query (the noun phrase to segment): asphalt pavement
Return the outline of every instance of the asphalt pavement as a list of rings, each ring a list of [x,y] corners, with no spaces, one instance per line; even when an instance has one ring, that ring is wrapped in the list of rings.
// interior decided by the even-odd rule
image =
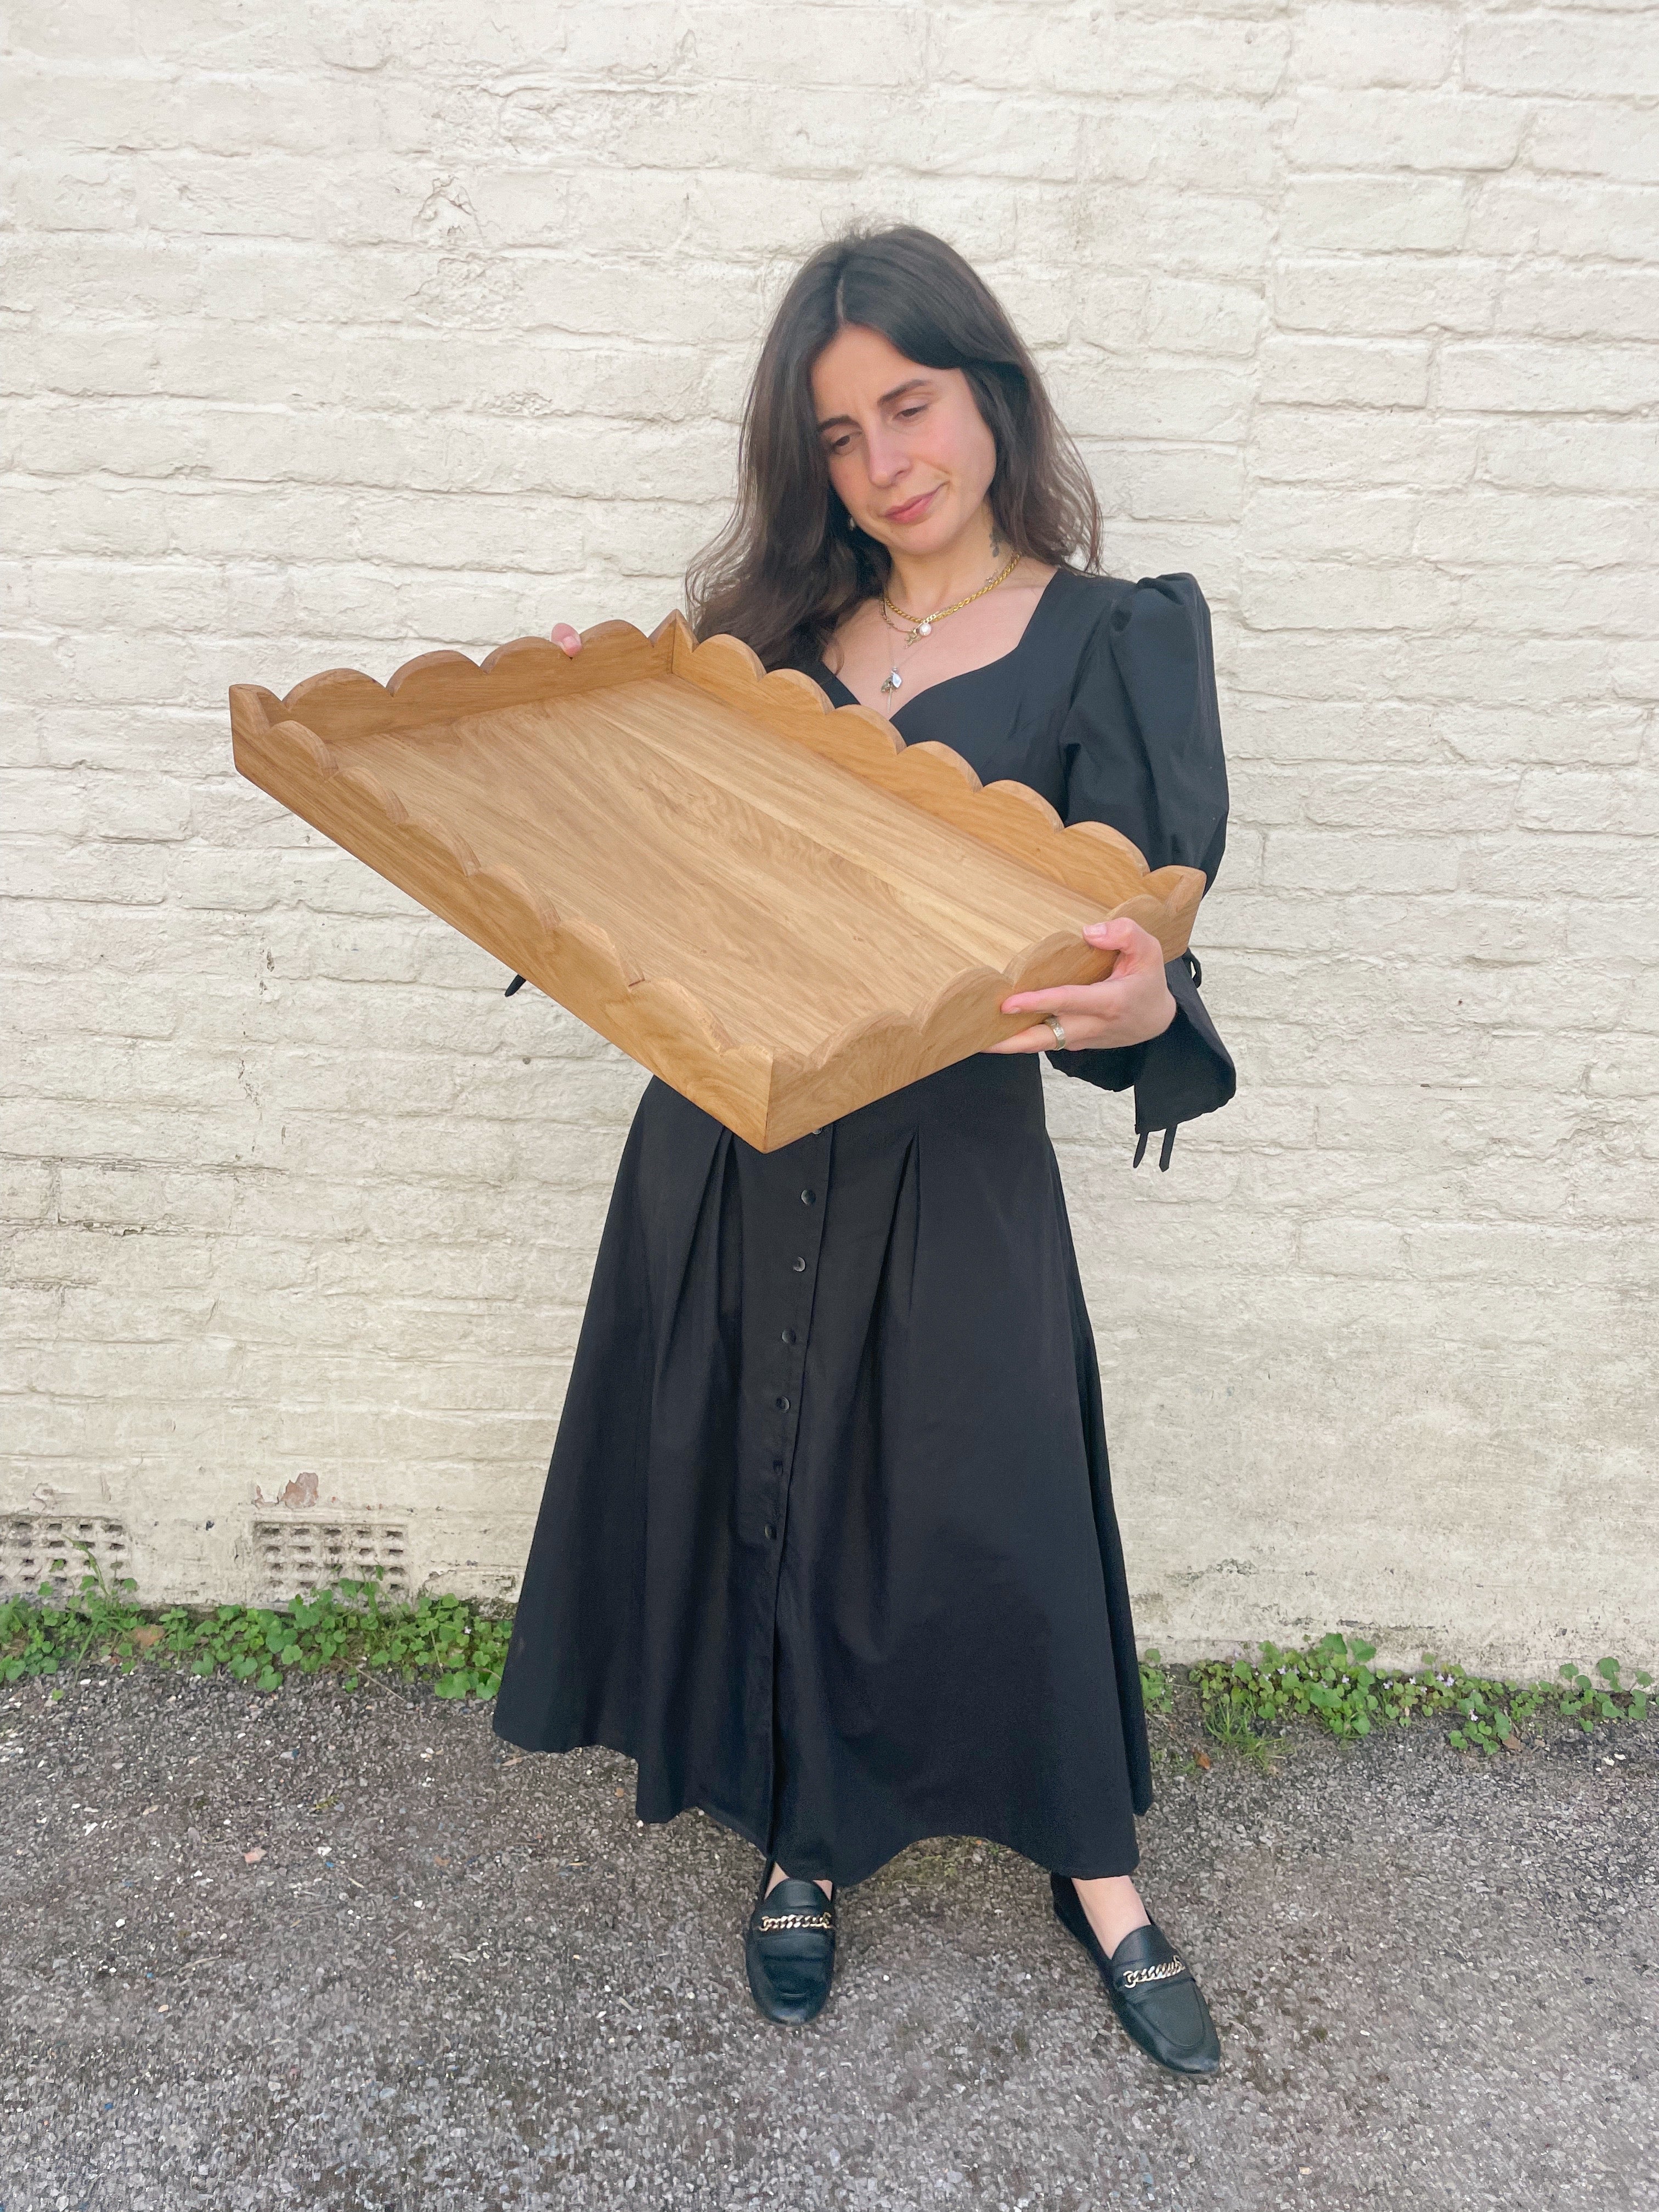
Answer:
[[[842,1899],[836,1988],[817,2022],[781,2029],[753,2011],[740,1936],[760,1868],[757,1852],[699,1813],[649,1829],[635,1820],[631,1764],[607,1752],[525,1758],[492,1736],[487,1711],[385,1685],[354,1696],[319,1682],[264,1697],[223,1681],[94,1669],[51,1703],[46,1686],[14,1687],[0,1701],[0,2212],[241,2212],[242,2208],[820,2208],[1074,2212],[1113,2205],[1250,2212],[1650,2212],[1659,2204],[1659,1727],[1564,1729],[1498,1762],[1452,1753],[1428,1727],[1352,1748],[1297,1734],[1272,1772],[1201,1743],[1190,1713],[1157,1729],[1158,1802],[1142,1828],[1142,1885],[1155,1915],[1194,1961],[1223,2036],[1224,2070],[1209,2082],[1168,2077],[1122,2036],[1088,1960],[1054,1920],[1042,1869],[972,1838],[919,1844]]]

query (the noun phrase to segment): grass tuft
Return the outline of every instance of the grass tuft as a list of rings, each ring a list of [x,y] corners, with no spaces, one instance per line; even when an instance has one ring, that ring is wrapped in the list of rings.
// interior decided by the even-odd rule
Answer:
[[[296,1597],[282,1607],[143,1608],[133,1602],[131,1577],[111,1583],[87,1547],[81,1547],[87,1570],[71,1590],[66,1561],[52,1561],[53,1574],[33,1596],[0,1601],[0,1684],[76,1671],[90,1661],[112,1662],[125,1671],[143,1662],[177,1667],[204,1679],[222,1672],[266,1692],[278,1689],[289,1675],[331,1674],[349,1691],[377,1672],[431,1683],[435,1695],[445,1698],[491,1698],[498,1686],[512,1620],[458,1595],[424,1595],[409,1603],[387,1604],[381,1596],[380,1571]]]
[[[1643,1721],[1649,1715],[1652,1676],[1642,1671],[1626,1686],[1618,1660],[1604,1656],[1591,1674],[1568,1662],[1554,1680],[1532,1683],[1480,1677],[1425,1652],[1417,1671],[1375,1668],[1375,1646],[1333,1632],[1304,1649],[1285,1650],[1264,1642],[1255,1663],[1243,1657],[1201,1662],[1187,1670],[1187,1680],[1199,1697],[1205,1728],[1218,1741],[1242,1749],[1293,1723],[1310,1723],[1341,1739],[1363,1739],[1380,1727],[1403,1727],[1429,1717],[1450,1720],[1446,1740],[1453,1749],[1492,1754],[1521,1748],[1522,1728],[1565,1717],[1588,1733],[1602,1722]],[[1172,1698],[1156,1652],[1147,1654],[1165,1691],[1161,1704],[1167,1708]]]
[[[379,1673],[430,1684],[440,1698],[490,1698],[496,1692],[511,1632],[511,1614],[448,1594],[391,1605],[382,1599],[380,1570],[272,1607],[145,1608],[134,1602],[132,1578],[110,1583],[88,1547],[81,1546],[84,1571],[72,1587],[65,1559],[33,1595],[0,1601],[0,1685],[76,1672],[88,1662],[178,1667],[204,1679],[222,1672],[263,1692],[276,1692],[289,1676],[329,1675],[349,1691]],[[1451,1721],[1446,1740],[1454,1750],[1495,1753],[1520,1747],[1522,1729],[1565,1717],[1588,1733],[1601,1723],[1645,1720],[1653,1679],[1644,1672],[1625,1685],[1618,1660],[1604,1656],[1589,1673],[1568,1662],[1554,1680],[1530,1684],[1479,1677],[1425,1653],[1418,1671],[1376,1669],[1374,1646],[1334,1632],[1299,1650],[1261,1644],[1259,1660],[1214,1660],[1177,1670],[1150,1648],[1139,1662],[1143,1699],[1149,1714],[1172,1714],[1181,1680],[1198,1696],[1205,1729],[1220,1745],[1259,1761],[1289,1726],[1307,1723],[1345,1740],[1432,1717]]]

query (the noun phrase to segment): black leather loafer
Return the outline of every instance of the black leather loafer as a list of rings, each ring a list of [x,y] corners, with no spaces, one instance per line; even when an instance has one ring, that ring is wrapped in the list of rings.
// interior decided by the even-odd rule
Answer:
[[[765,1884],[773,1869],[769,1862],[763,1873],[760,1893],[750,1913],[744,1942],[748,1981],[759,2011],[771,2021],[799,2025],[815,2017],[827,1999],[832,1978],[835,1948],[834,1903],[812,1879],[785,1878],[767,1894]]]
[[[1154,1922],[1132,1930],[1109,1957],[1095,1934],[1070,1877],[1050,1874],[1055,1914],[1093,1958],[1115,2013],[1127,2034],[1144,2051],[1168,2069],[1186,2075],[1206,2075],[1218,2070],[1220,2057],[1219,2042],[1207,2006],[1191,1973]]]

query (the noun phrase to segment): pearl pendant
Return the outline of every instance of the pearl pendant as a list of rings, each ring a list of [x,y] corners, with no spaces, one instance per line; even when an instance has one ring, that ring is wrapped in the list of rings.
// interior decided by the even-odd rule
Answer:
[[[931,621],[923,621],[917,627],[917,635],[921,637],[926,637],[931,635],[932,625]]]

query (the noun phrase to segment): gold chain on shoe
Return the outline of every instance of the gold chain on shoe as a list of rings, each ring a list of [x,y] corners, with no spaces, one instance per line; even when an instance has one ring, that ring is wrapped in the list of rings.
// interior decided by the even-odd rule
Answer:
[[[1168,1961],[1127,1972],[1121,1978],[1120,1987],[1125,1990],[1174,1978],[1187,1971],[1184,1965],[1177,1957]]]

